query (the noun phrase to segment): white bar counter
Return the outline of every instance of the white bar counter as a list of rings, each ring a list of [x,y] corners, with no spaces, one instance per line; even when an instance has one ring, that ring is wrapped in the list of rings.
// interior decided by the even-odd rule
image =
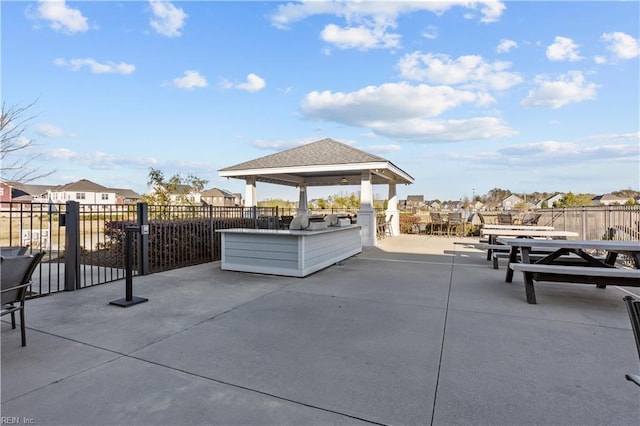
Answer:
[[[362,242],[359,225],[349,225],[342,227],[329,227],[319,230],[291,230],[245,229],[238,228],[217,230],[221,235],[222,248],[221,259],[221,269],[226,270],[300,277],[306,276],[362,252]]]

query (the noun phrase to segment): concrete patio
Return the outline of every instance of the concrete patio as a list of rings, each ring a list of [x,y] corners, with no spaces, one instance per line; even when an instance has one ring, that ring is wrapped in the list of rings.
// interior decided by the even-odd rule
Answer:
[[[639,289],[551,283],[537,284],[538,305],[526,304],[522,279],[518,274],[511,285],[504,282],[504,267],[495,271],[480,251],[452,244],[460,239],[413,235],[384,239],[379,246],[303,279],[222,271],[218,262],[134,278],[134,295],[148,297],[150,302],[124,309],[107,302],[124,297],[124,281],[27,301],[27,347],[20,347],[20,329],[12,330],[7,316],[2,319],[1,410],[3,422],[73,425],[341,425],[350,424],[437,425],[637,425],[640,418],[640,388],[625,380],[624,373],[639,373],[640,363],[622,297]]]

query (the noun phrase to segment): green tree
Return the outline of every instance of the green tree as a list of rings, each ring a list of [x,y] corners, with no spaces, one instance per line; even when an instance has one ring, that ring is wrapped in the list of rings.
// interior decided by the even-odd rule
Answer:
[[[189,194],[202,192],[205,186],[208,181],[189,174],[187,178],[182,178],[179,174],[175,174],[167,179],[162,171],[158,169],[150,168],[147,185],[152,190],[142,197],[142,201],[146,202],[151,205],[156,205],[167,206],[172,204],[172,195],[176,197],[176,204],[187,204],[192,205],[196,203],[189,199]]]
[[[561,199],[557,205],[557,207],[573,207],[590,206],[592,203],[592,196],[585,194],[574,194],[571,192],[569,192]]]

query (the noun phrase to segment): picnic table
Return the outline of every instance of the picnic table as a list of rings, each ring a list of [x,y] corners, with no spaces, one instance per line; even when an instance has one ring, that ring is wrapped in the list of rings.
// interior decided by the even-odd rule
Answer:
[[[487,230],[492,229],[507,229],[516,230],[520,229],[525,230],[533,230],[537,231],[546,230],[552,230],[556,229],[552,226],[534,225],[515,225],[501,224],[503,225],[497,224],[485,224],[482,228]]]
[[[487,250],[487,260],[491,260],[493,251],[497,249],[496,245],[503,244],[498,241],[498,237],[536,238],[557,239],[566,239],[570,237],[577,237],[580,235],[576,232],[570,231],[551,230],[530,228],[524,229],[503,228],[497,229],[483,228],[481,231],[482,236],[488,237],[488,243],[485,247]]]
[[[617,285],[640,286],[640,243],[633,241],[599,240],[575,240],[519,238],[498,238],[499,242],[510,247],[508,264],[505,277],[505,282],[512,282],[514,271],[518,270],[523,272],[524,276],[527,302],[532,304],[536,303],[533,281],[541,281],[564,282],[594,284],[600,288],[604,288],[608,285]],[[622,254],[628,256],[633,264],[633,268],[623,268],[616,264],[617,257]],[[531,254],[536,250],[547,251],[545,256],[536,260]],[[601,257],[589,253],[589,249],[604,253]]]

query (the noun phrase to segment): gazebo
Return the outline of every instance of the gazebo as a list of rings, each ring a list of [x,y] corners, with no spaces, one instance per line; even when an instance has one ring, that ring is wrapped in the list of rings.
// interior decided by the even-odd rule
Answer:
[[[396,185],[401,184],[412,184],[413,177],[384,158],[368,153],[332,139],[325,139],[218,170],[221,177],[244,179],[246,183],[245,192],[245,206],[251,207],[257,205],[256,183],[260,182],[299,187],[299,214],[307,213],[307,188],[313,186],[361,185],[361,202],[358,214],[358,223],[362,228],[362,246],[376,245],[376,217],[373,207],[373,185],[380,184],[388,185],[388,203],[386,213],[387,218],[391,217],[391,235],[399,235],[399,214],[397,208]]]

